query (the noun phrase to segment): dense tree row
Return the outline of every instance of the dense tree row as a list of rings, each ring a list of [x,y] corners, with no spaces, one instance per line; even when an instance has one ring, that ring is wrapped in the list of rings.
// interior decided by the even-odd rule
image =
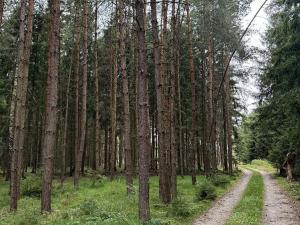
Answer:
[[[292,1],[278,1],[271,7],[272,13],[272,17],[270,29],[268,30],[266,40],[268,44],[267,55],[270,55],[269,59],[266,64],[262,64],[264,69],[262,74],[259,78],[261,93],[259,97],[259,106],[257,110],[243,121],[237,141],[236,148],[239,158],[244,161],[249,161],[258,158],[268,158],[279,169],[283,172],[284,164],[289,157],[292,157],[295,164],[294,174],[300,176],[300,141],[299,143],[300,125],[299,109],[300,89],[299,63],[300,57],[300,19],[299,15],[300,9],[299,1]]]
[[[11,210],[17,210],[21,179],[30,168],[32,174],[42,169],[42,211],[51,211],[51,184],[54,177],[59,174],[62,186],[67,175],[74,177],[74,187],[80,188],[80,178],[90,169],[114,178],[125,172],[128,195],[132,194],[133,177],[139,175],[139,207],[141,221],[150,219],[149,200],[149,176],[159,174],[159,195],[162,203],[169,203],[176,198],[176,175],[192,175],[192,184],[196,184],[196,174],[204,172],[208,177],[221,168],[227,173],[233,173],[233,158],[232,149],[235,111],[238,104],[236,100],[233,76],[240,76],[240,71],[228,67],[233,53],[237,50],[239,59],[247,57],[241,40],[240,21],[247,9],[250,1],[221,0],[209,1],[146,1],[142,0],[128,1],[121,0],[111,1],[84,0],[48,1],[21,0],[17,3],[6,1],[5,6],[1,0],[0,47],[0,147],[1,167],[6,179],[11,181]],[[2,22],[3,7],[7,15]]]

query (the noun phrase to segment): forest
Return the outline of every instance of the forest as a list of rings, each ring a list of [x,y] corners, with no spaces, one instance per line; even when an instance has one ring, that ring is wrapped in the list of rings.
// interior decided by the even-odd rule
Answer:
[[[73,225],[246,225],[268,224],[273,225],[300,225],[300,0],[18,0],[0,0],[0,225],[68,224]],[[255,32],[261,32],[264,48],[249,44]],[[268,20],[266,31],[260,31],[255,21]],[[249,109],[247,97],[256,99],[254,109]],[[247,88],[258,89],[258,93],[245,93]],[[260,16],[263,11],[268,19]],[[255,78],[254,87],[249,83]]]

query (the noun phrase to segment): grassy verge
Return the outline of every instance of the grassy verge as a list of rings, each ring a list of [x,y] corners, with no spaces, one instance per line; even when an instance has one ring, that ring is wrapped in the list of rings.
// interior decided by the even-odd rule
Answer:
[[[262,176],[257,172],[254,171],[253,174],[252,178],[251,178],[243,196],[238,204],[235,208],[233,213],[230,218],[227,222],[226,225],[237,225],[235,224],[244,225],[259,225],[261,222],[263,208],[264,190],[264,185]]]
[[[300,181],[288,182],[287,182],[286,178],[277,176],[276,179],[281,187],[282,188],[287,192],[290,196],[291,197],[300,202]]]
[[[139,225],[137,212],[138,198],[137,194],[138,190],[138,185],[135,179],[134,187],[136,193],[130,198],[126,196],[125,182],[123,178],[118,178],[114,181],[110,181],[103,177],[99,180],[88,178],[82,178],[80,182],[80,186],[79,190],[74,190],[72,179],[68,179],[62,189],[56,180],[53,188],[52,203],[53,213],[50,215],[40,215],[40,198],[32,196],[30,197],[23,196],[19,202],[19,210],[13,214],[9,212],[9,199],[7,195],[8,187],[8,183],[0,179],[0,224],[18,225],[39,224],[72,225],[78,224],[79,225],[97,224],[106,225]],[[153,220],[150,224],[162,225],[160,224],[187,225],[196,217],[208,209],[212,204],[212,200],[208,200],[196,201],[196,195],[199,191],[200,185],[208,181],[202,176],[198,176],[198,186],[192,187],[190,177],[178,177],[178,186],[179,200],[171,205],[165,205],[160,202],[158,194],[159,187],[157,177],[152,177],[150,181],[150,195],[151,213]],[[215,193],[217,197],[222,195],[236,182],[239,175],[232,177],[226,176],[229,183],[226,185],[215,185]],[[32,177],[29,186],[29,190],[33,190],[35,195],[37,190],[31,186],[34,180],[38,180],[38,177]]]

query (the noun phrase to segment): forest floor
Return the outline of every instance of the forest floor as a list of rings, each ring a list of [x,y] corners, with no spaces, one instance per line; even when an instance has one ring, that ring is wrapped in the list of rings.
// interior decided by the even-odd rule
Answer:
[[[153,176],[150,181],[150,199],[152,220],[147,225],[238,225],[300,225],[300,182],[289,183],[283,178],[274,176],[275,170],[271,165],[264,161],[255,160],[250,165],[242,165],[243,175],[228,176],[221,173],[213,179],[208,179],[203,176],[197,176],[197,186],[192,186],[190,177],[178,177],[178,200],[169,205],[165,205],[160,202],[158,195],[159,191],[158,178]],[[130,197],[126,196],[125,178],[119,177],[112,181],[100,175],[81,178],[80,189],[75,190],[73,186],[73,180],[70,178],[66,180],[65,184],[62,188],[57,180],[54,181],[52,199],[53,212],[49,215],[40,215],[40,178],[36,175],[28,174],[26,179],[22,181],[22,196],[19,202],[19,210],[15,213],[9,212],[8,182],[5,182],[0,176],[0,225],[33,225],[37,224],[60,225],[139,225],[137,212],[138,198],[137,194],[138,186],[136,179],[134,183],[135,193]],[[209,199],[199,200],[200,191],[210,191],[217,200]]]
[[[40,200],[39,196],[40,188],[39,177],[28,173],[26,178],[22,184],[23,189],[22,196],[19,202],[19,210],[15,213],[9,212],[9,201],[8,190],[9,184],[0,177],[0,225],[36,225],[34,224],[60,225],[139,225],[138,216],[138,195],[137,193],[138,187],[136,179],[134,183],[135,194],[130,197],[126,196],[125,178],[119,177],[112,181],[105,177],[85,177],[81,179],[79,190],[75,190],[73,186],[73,180],[70,178],[66,180],[64,187],[61,187],[57,180],[54,181],[52,199],[52,206],[53,212],[49,215],[40,215]],[[170,205],[165,205],[160,202],[158,194],[159,193],[158,178],[153,176],[150,181],[150,195],[151,213],[152,219],[149,225],[189,225],[200,215],[207,211],[214,203],[213,199],[197,200],[198,193],[207,182],[214,183],[203,176],[197,176],[197,186],[192,186],[190,177],[182,177],[178,176],[178,200]],[[213,186],[215,197],[219,198],[229,191],[239,180],[241,173],[235,174],[235,176],[229,176],[220,173]]]

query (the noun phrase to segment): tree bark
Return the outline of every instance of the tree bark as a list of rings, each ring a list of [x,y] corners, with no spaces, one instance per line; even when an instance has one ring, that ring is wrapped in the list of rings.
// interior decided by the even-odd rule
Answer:
[[[148,90],[147,83],[146,49],[145,42],[145,4],[144,0],[136,0],[135,3],[136,10],[137,32],[139,50],[138,53],[138,108],[138,122],[137,126],[138,134],[139,158],[139,217],[142,222],[148,221],[150,218],[149,195],[149,158],[151,149],[150,146],[150,135],[149,112],[149,102],[147,90]]]
[[[172,3],[172,36],[171,57],[171,78],[170,76],[171,81],[170,82],[171,86],[170,107],[170,115],[171,123],[170,121],[171,131],[170,129],[171,135],[171,190],[172,200],[176,199],[177,195],[177,156],[176,139],[175,118],[175,111],[176,113],[175,104],[175,98],[176,92],[175,88],[176,74],[176,66],[177,60],[176,62],[177,48],[178,48],[176,39],[177,33],[177,23],[176,8],[176,4],[175,0],[173,0]]]
[[[229,111],[228,113],[229,100],[228,98],[229,96],[227,92],[230,91],[228,87],[229,83],[228,76],[228,71],[226,71],[223,86],[224,99],[223,100],[223,113],[224,117],[223,118],[224,122],[223,124],[224,128],[223,141],[223,156],[224,162],[223,160],[224,170],[226,172],[228,172],[228,150],[227,152],[228,146],[228,121]],[[225,55],[224,65],[226,66],[228,63],[228,59],[229,59],[227,55]],[[225,67],[224,69],[226,69]]]
[[[98,25],[98,0],[96,0],[95,3],[95,35],[94,48],[95,56],[94,54],[95,60],[95,69],[94,67],[95,75],[95,112],[96,116],[95,127],[95,167],[98,172],[100,169],[100,162],[101,146],[100,127],[100,108],[99,89],[99,82],[98,63],[98,46],[97,41],[98,37],[97,33]]]
[[[212,169],[214,170],[216,164],[215,159],[215,149],[214,130],[214,123],[215,119],[214,110],[214,105],[213,84],[214,80],[213,75],[213,45],[212,40],[213,39],[209,38],[208,47],[208,82],[207,86],[208,92],[208,122],[209,128],[208,126],[209,134],[208,132],[209,141],[208,139],[209,144],[211,164]]]
[[[56,140],[57,118],[58,85],[58,76],[59,54],[59,31],[60,9],[60,0],[54,0],[49,2],[50,8],[50,21],[49,34],[48,67],[48,75],[47,82],[46,99],[45,122],[43,142],[43,175],[42,186],[41,209],[42,212],[51,212],[51,194],[53,173],[53,169],[54,151]]]
[[[80,56],[80,40],[81,36],[80,25],[80,12],[81,4],[79,0],[76,0],[75,5],[76,10],[75,15],[75,45],[74,49],[75,53],[74,66],[75,89],[75,135],[74,156],[74,186],[78,186],[79,180],[79,174],[76,173],[76,164],[78,159],[79,149],[79,141],[80,129],[79,122],[79,76]],[[71,172],[71,167],[70,170]]]
[[[111,150],[110,155],[110,174],[111,178],[113,178],[115,173],[116,161],[116,112],[117,90],[117,78],[118,70],[117,53],[115,49],[115,55],[113,61],[112,59],[113,65],[113,71],[111,80],[111,84],[110,109],[111,116],[110,121],[110,126],[111,130],[110,135],[110,146]],[[117,48],[117,47],[118,46],[114,47]]]
[[[190,1],[186,0],[187,21],[188,31],[188,41],[189,61],[189,70],[192,88],[192,123],[191,138],[191,142],[190,163],[191,163],[190,167],[192,178],[192,184],[195,185],[196,183],[196,175],[195,164],[196,146],[197,148],[196,137],[196,88],[195,73],[195,69],[193,51],[192,32],[192,27],[190,15],[190,9],[189,2]]]
[[[208,115],[207,98],[206,74],[205,69],[206,65],[206,61],[203,52],[202,66],[201,70],[202,76],[202,121],[202,150],[203,154],[204,170],[206,176],[209,176],[210,174],[210,155],[209,157],[210,149],[208,143],[209,142],[208,137],[209,134],[208,133],[207,125],[209,122]]]
[[[226,121],[227,127],[226,125],[227,131],[227,135],[226,133],[227,139],[227,148],[228,166],[228,170],[229,174],[232,174],[233,170],[233,165],[232,146],[232,142],[233,142],[232,138],[233,133],[232,116],[231,96],[230,87],[230,77],[228,69],[224,68],[225,69],[224,78],[224,89],[226,90],[225,93],[225,105]],[[226,55],[225,66],[227,67],[230,59],[228,55]]]
[[[119,21],[120,43],[120,59],[121,63],[122,81],[123,93],[124,123],[124,147],[125,153],[126,175],[127,193],[129,196],[132,192],[133,184],[132,170],[133,172],[132,164],[132,160],[131,155],[132,155],[130,139],[131,139],[130,133],[131,127],[130,121],[129,96],[128,84],[127,71],[126,61],[125,48],[125,19],[124,21],[125,13],[125,5],[123,0],[118,0],[119,16]]]
[[[60,176],[61,181],[61,185],[63,185],[65,179],[66,167],[66,158],[67,140],[68,126],[69,112],[69,101],[70,87],[72,68],[72,61],[71,59],[70,70],[68,76],[67,86],[66,99],[66,105],[64,118],[63,137],[62,145],[61,158],[61,178]]]
[[[168,139],[166,139],[166,123],[167,115],[166,108],[168,112],[168,106],[166,102],[165,95],[165,85],[164,78],[162,70],[164,66],[162,65],[164,56],[163,55],[164,50],[163,47],[163,32],[166,36],[166,24],[167,8],[165,4],[163,5],[162,12],[164,20],[164,28],[162,32],[162,42],[160,46],[159,35],[157,17],[157,5],[156,0],[151,0],[151,19],[152,27],[153,43],[154,49],[153,47],[155,70],[156,99],[157,109],[157,122],[158,138],[159,160],[159,190],[160,198],[164,203],[168,203],[171,201],[170,190],[168,179],[169,179],[167,167],[167,145]]]
[[[28,11],[27,22],[26,19],[26,0],[22,0],[20,3],[20,24],[19,33],[18,56],[16,68],[16,98],[11,104],[15,104],[14,108],[13,129],[10,131],[14,133],[13,140],[9,141],[12,143],[11,164],[11,173],[10,194],[11,198],[10,207],[12,211],[17,210],[17,201],[19,197],[20,191],[20,183],[22,171],[22,166],[24,143],[25,121],[28,78],[29,61],[30,57],[32,41],[32,26],[33,22],[34,0],[28,0]],[[27,31],[25,31],[25,27],[27,24]]]
[[[87,111],[87,84],[88,62],[88,0],[84,0],[83,11],[83,16],[84,20],[83,24],[84,32],[83,43],[84,41],[83,48],[83,66],[82,87],[82,96],[81,116],[80,133],[79,146],[78,153],[76,158],[75,167],[75,172],[74,176],[75,186],[78,187],[79,183],[79,178],[81,174],[81,171],[85,146],[86,131]]]

